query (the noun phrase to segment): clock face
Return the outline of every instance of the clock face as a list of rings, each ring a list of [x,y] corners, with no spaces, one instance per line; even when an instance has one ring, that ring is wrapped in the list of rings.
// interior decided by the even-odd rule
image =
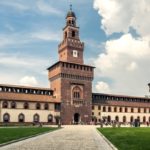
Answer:
[[[78,51],[77,50],[73,50],[73,57],[78,57]]]

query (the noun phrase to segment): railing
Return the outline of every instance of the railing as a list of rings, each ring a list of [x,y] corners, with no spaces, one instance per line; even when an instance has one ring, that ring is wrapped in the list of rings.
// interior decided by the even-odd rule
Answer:
[[[67,39],[63,40],[64,41],[60,44],[59,45],[59,49],[62,45],[63,46],[65,45],[63,44],[71,46],[75,46],[79,48],[83,48],[84,47],[84,43],[79,41],[80,40],[72,39]]]
[[[73,99],[73,104],[76,105],[83,105],[84,104],[84,100],[82,99]]]

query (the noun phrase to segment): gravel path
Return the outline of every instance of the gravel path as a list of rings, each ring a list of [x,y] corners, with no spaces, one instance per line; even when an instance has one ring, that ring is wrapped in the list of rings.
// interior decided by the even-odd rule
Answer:
[[[22,141],[5,146],[0,148],[0,150],[112,150],[109,145],[105,142],[101,136],[99,135],[94,126],[82,126],[79,125],[75,126],[66,126],[62,129],[49,133],[32,138]]]

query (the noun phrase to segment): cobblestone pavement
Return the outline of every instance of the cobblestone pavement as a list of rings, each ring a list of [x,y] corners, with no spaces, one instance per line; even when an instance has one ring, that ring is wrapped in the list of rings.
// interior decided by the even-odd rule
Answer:
[[[82,126],[79,125],[75,126],[66,126],[62,129],[49,133],[32,138],[22,141],[5,146],[0,148],[0,150],[112,150],[110,146],[106,143],[96,130],[97,129],[93,126]]]

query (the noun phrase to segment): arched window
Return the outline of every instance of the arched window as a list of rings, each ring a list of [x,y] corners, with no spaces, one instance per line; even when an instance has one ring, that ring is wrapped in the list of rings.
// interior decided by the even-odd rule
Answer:
[[[128,108],[126,106],[125,108],[125,112],[127,113],[128,112]]]
[[[28,109],[29,107],[29,106],[28,102],[25,102],[24,105],[24,109]]]
[[[131,108],[131,113],[134,113],[134,108]]]
[[[35,122],[39,122],[40,120],[40,118],[38,114],[35,114],[33,117],[33,121]]]
[[[143,123],[147,122],[146,121],[146,117],[144,115],[143,119]]]
[[[122,107],[120,107],[119,111],[122,112]]]
[[[92,105],[92,109],[93,111],[95,107],[93,106],[95,105]]]
[[[36,103],[36,109],[40,109],[41,107],[40,103]]]
[[[114,107],[114,112],[117,112],[117,107]]]
[[[6,112],[3,116],[3,122],[8,123],[6,122],[10,122],[10,115],[7,113]]]
[[[12,101],[14,102],[11,102],[11,108],[16,108],[16,102]]]
[[[67,37],[67,32],[65,32],[65,40]]]
[[[140,123],[140,117],[138,116],[137,118]]]
[[[53,122],[53,115],[51,114],[49,115],[48,116],[48,122],[51,123]]]
[[[126,116],[123,116],[123,123],[126,123]]]
[[[130,122],[132,123],[134,120],[133,116],[130,117]]]
[[[138,113],[142,112],[141,111],[140,107],[139,109],[138,107]]]
[[[117,115],[115,118],[116,123],[117,122],[119,122],[119,117]]]
[[[75,37],[75,31],[72,31],[72,37]]]
[[[25,118],[24,113],[23,115],[22,113],[18,115],[18,122],[24,122],[25,120]]]
[[[108,107],[108,112],[111,112],[111,107]]]
[[[103,112],[106,112],[106,107],[104,105],[103,110]]]
[[[5,100],[2,104],[3,109],[4,108],[8,108],[8,102],[6,101]]]
[[[77,87],[73,88],[72,92],[73,96],[72,94],[73,98],[74,99],[82,99],[82,93],[80,87],[76,86]]]
[[[75,22],[72,20],[72,24],[73,26]]]
[[[44,104],[44,109],[47,110],[49,109],[49,104],[47,103]]]
[[[111,116],[108,116],[107,121],[110,122],[111,122]]]
[[[69,20],[68,22],[69,26],[71,24],[71,20]]]

